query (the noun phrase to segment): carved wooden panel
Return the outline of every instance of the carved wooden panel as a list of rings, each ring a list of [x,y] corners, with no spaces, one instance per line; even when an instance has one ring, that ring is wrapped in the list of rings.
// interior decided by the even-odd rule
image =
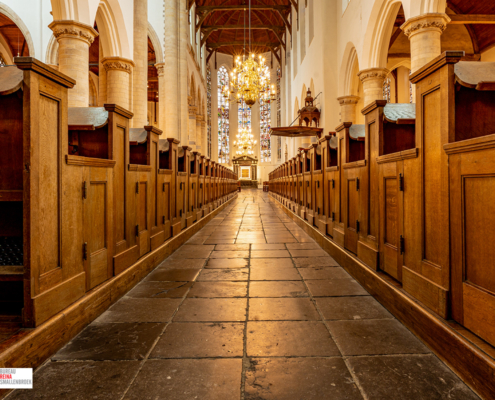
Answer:
[[[58,101],[52,99],[44,96],[39,96],[39,108],[40,116],[39,120],[40,128],[40,134],[38,143],[39,169],[39,181],[42,185],[39,189],[38,207],[39,217],[39,231],[36,233],[43,238],[43,246],[39,246],[39,256],[40,276],[60,266],[60,216],[58,203],[60,199],[59,190],[60,159],[59,132],[59,106]]]
[[[423,200],[424,236],[423,240],[424,250],[423,258],[431,263],[440,267],[441,265],[441,244],[438,239],[442,236],[441,232],[444,228],[442,225],[442,207],[443,207],[440,188],[442,183],[441,176],[442,165],[440,152],[442,147],[441,136],[441,114],[440,89],[427,94],[423,98],[423,174],[424,186],[423,191],[424,195]]]

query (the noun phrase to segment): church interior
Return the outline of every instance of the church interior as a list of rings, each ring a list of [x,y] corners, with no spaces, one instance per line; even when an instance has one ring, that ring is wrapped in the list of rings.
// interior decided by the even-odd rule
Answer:
[[[0,399],[205,400],[379,399],[450,400],[495,399],[495,249],[491,239],[495,234],[495,4],[492,0],[0,0]],[[33,369],[26,388],[14,376],[23,369]]]

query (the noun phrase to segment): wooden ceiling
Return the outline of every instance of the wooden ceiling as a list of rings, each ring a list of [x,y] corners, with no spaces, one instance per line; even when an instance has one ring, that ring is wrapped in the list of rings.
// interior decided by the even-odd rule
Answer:
[[[206,44],[207,51],[211,54],[215,51],[233,55],[240,55],[244,53],[244,49],[249,53],[249,0],[190,0],[189,6],[196,3],[196,31],[201,31],[201,44]],[[280,50],[286,46],[285,37],[286,28],[291,28],[291,4],[297,6],[297,0],[251,0],[251,50],[256,53],[272,52],[278,59]]]
[[[495,45],[495,0],[448,0],[447,5],[457,16],[448,15],[452,18],[452,23],[457,24],[465,24],[468,30],[474,45],[475,51],[482,52],[487,50]]]
[[[6,16],[0,13],[0,35],[2,35],[9,47],[10,51],[13,56],[29,56],[29,50],[27,44],[23,35],[21,31],[15,24],[15,23]]]

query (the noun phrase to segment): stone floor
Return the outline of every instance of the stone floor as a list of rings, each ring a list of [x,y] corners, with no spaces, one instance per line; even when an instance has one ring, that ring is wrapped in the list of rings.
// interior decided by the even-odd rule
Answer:
[[[105,399],[154,400],[305,399],[395,399],[457,399],[468,400],[479,398],[418,339],[375,300],[308,236],[261,190],[242,190],[237,199],[183,246],[148,275],[143,281],[56,354],[35,373],[35,390],[14,392],[8,399]]]

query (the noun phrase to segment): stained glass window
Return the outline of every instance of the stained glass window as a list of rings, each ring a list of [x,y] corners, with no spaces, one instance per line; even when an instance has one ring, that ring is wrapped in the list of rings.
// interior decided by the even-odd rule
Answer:
[[[242,102],[238,104],[238,127],[239,131],[243,128],[248,128],[246,129],[251,130],[251,108],[247,106],[245,102],[243,100]]]
[[[271,162],[271,137],[270,133],[271,125],[271,106],[269,97],[263,99],[260,103],[260,156],[261,162]],[[265,75],[267,78],[267,84],[270,85],[270,75],[268,66],[267,65],[265,71]]]
[[[217,91],[218,99],[218,163],[229,163],[229,131],[230,133],[229,124],[229,98],[224,97],[223,88],[225,87],[229,87],[229,76],[226,68],[223,65],[218,71],[217,77],[218,87]]]
[[[207,157],[211,158],[211,119],[212,115],[211,113],[212,109],[211,100],[211,86],[212,88],[211,79],[211,69],[209,64],[207,64],[206,69],[207,91],[207,150],[206,148],[207,153]]]
[[[388,101],[386,102],[390,103],[391,101],[391,81],[390,77],[387,77],[384,82],[383,85],[383,99]]]

